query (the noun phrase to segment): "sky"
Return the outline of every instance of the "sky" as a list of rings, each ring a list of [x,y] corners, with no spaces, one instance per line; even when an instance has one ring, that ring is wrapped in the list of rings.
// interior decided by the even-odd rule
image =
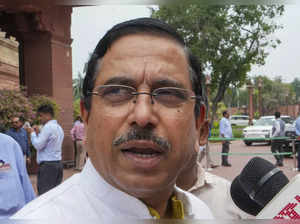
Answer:
[[[103,5],[101,6],[83,7],[73,8],[71,31],[71,36],[73,40],[72,46],[73,76],[75,78],[79,72],[83,73],[84,65],[88,59],[89,55],[94,49],[101,37],[115,24],[131,19],[141,17],[150,17],[150,11],[149,6],[143,5]],[[254,76],[265,75],[272,79],[278,76],[281,76],[284,82],[292,82],[296,77],[300,78],[300,9],[300,3],[285,5],[285,14],[277,20],[284,28],[275,32],[273,36],[279,39],[283,42],[275,49],[270,49],[265,65],[261,66],[253,65],[249,75]]]

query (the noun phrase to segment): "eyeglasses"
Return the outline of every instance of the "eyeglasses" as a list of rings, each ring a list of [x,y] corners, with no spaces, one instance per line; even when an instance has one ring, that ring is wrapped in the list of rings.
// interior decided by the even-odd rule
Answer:
[[[96,91],[90,92],[88,93],[91,94],[98,95],[107,102],[113,105],[118,105],[122,104],[127,103],[132,100],[136,104],[137,96],[143,94],[149,95],[151,98],[151,103],[154,104],[154,101],[163,106],[172,108],[179,107],[190,100],[198,100],[202,101],[202,97],[194,95],[192,91],[185,89],[174,87],[164,87],[155,89],[151,92],[139,92],[134,88],[129,86],[121,85],[101,85],[96,88]]]

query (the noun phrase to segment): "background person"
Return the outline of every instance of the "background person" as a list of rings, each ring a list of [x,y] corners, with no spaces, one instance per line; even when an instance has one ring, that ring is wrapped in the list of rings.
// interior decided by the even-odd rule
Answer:
[[[31,134],[31,140],[32,144],[37,151],[37,162],[39,166],[37,178],[37,186],[38,194],[40,195],[46,192],[54,187],[58,185],[62,182],[63,174],[63,165],[61,161],[62,145],[64,133],[61,127],[54,118],[54,111],[52,105],[43,105],[38,108],[37,112],[43,127],[39,134],[39,129],[36,127],[32,128],[28,128],[28,130]]]
[[[211,157],[210,152],[210,148],[208,140],[202,150],[199,150],[200,153],[199,158],[199,162],[200,164],[202,160],[206,155],[206,165],[205,165],[207,170],[212,170],[214,168],[218,167],[218,165],[214,164]],[[212,137],[211,136],[211,132],[212,126],[207,120],[209,128],[209,133],[208,138]],[[201,146],[200,147],[201,149]]]
[[[280,112],[276,111],[274,115],[275,115],[275,119],[273,123],[272,132],[271,138],[278,137],[284,137],[285,122],[280,119]],[[271,141],[271,149],[272,153],[280,153],[284,150],[282,150],[282,146],[284,142],[283,140],[277,140],[275,139]],[[283,155],[274,155],[276,161],[275,165],[278,166],[283,166]]]
[[[296,120],[295,127],[297,138],[298,141],[296,141],[297,151],[296,149],[297,153],[298,165],[298,170],[300,173],[300,112],[299,115],[297,119]]]
[[[22,154],[22,150],[19,145],[14,139],[7,135],[0,133],[0,219],[7,218],[12,215],[20,209],[27,203],[35,198],[35,194],[32,185],[28,176],[25,164],[23,158]]]
[[[193,156],[190,161],[182,171],[177,180],[177,186],[181,188],[190,192],[203,201],[208,205],[216,219],[244,219],[251,217],[236,206],[231,198],[230,189],[231,183],[226,179],[210,173],[204,170],[201,165],[198,161],[199,151],[199,146],[198,142],[196,142]],[[200,144],[205,144],[205,140],[202,135],[200,138]]]
[[[229,118],[230,114],[226,110],[221,114],[223,114],[223,118],[221,120],[219,125],[219,129],[220,137],[223,138],[231,138],[233,137],[231,124],[229,120]],[[225,154],[229,153],[230,149],[230,141],[226,140],[223,140],[222,143],[222,153],[226,153]],[[226,155],[222,154],[222,161],[221,165],[226,167],[230,167],[231,165],[228,161],[228,155]]]
[[[162,21],[150,18],[141,18],[125,22],[114,26],[99,42],[88,63],[87,73],[84,80],[83,93],[84,98],[81,104],[81,111],[86,131],[86,147],[89,153],[89,157],[82,172],[72,177],[50,192],[37,199],[34,203],[20,211],[15,217],[32,219],[55,217],[61,220],[73,221],[85,217],[101,221],[117,218],[144,219],[160,218],[181,219],[213,219],[209,208],[200,200],[191,194],[180,189],[175,186],[176,180],[180,172],[191,158],[194,144],[199,134],[205,115],[205,107],[201,105],[201,78],[199,65],[194,57],[188,51],[182,38],[168,25]]]
[[[22,151],[23,156],[25,161],[30,162],[30,158],[31,152],[30,154],[30,149],[27,132],[26,131],[23,127],[25,121],[23,117],[21,117],[13,116],[11,122],[12,126],[7,132],[6,130],[6,134],[10,136],[16,140],[20,146]]]
[[[84,138],[84,125],[80,116],[78,116],[70,133],[71,133],[72,140],[75,142],[76,150],[75,169],[81,171],[84,165],[86,157],[86,150],[85,150],[83,142]]]

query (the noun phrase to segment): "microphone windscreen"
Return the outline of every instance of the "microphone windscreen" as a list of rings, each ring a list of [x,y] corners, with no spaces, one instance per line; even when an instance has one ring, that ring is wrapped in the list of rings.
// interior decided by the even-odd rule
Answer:
[[[271,175],[266,179],[266,175],[277,169],[273,164],[266,160],[259,157],[255,157],[249,161],[243,169],[240,175],[235,178],[232,183],[230,191],[232,199],[237,206],[244,211],[252,215],[257,215],[270,200],[289,182],[287,177],[280,171],[275,173]],[[249,197],[255,191],[254,198]],[[259,186],[265,178],[262,185],[263,186]]]

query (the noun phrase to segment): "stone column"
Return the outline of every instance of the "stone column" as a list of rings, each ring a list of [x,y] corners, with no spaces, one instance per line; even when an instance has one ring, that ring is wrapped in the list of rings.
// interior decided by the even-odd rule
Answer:
[[[249,111],[248,109],[249,113],[249,125],[252,125],[253,117],[253,86],[251,82],[250,82],[247,87],[248,88],[249,100],[249,106],[248,104]]]
[[[37,25],[36,29],[24,30],[19,31],[19,37],[22,47],[20,52],[22,60],[22,75],[29,95],[40,94],[44,94],[51,97],[57,102],[61,109],[58,121],[64,129],[65,135],[63,146],[63,161],[70,161],[74,159],[73,144],[70,136],[70,132],[73,121],[73,107],[72,84],[72,58],[71,45],[72,41],[70,35],[71,17],[72,7],[55,7],[42,11],[42,13],[36,14],[35,19]]]

